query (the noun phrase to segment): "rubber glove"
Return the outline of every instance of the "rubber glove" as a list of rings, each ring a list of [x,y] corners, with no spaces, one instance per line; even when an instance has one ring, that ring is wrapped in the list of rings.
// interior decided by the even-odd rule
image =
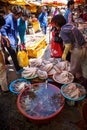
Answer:
[[[72,44],[65,44],[65,46],[62,56],[62,60],[65,61],[68,53],[71,49],[72,48]]]

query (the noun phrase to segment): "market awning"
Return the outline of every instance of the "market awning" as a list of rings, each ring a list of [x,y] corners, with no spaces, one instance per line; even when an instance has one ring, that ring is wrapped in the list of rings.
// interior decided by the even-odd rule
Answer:
[[[66,5],[67,1],[68,0],[47,0],[49,1],[45,0],[42,0],[42,4],[44,5],[51,6],[62,6]]]
[[[7,1],[11,4],[22,5],[27,5],[28,3],[24,0],[9,0]]]
[[[3,2],[8,2],[10,4],[16,5],[20,5],[24,6],[25,5],[33,6],[32,3],[28,2],[25,0],[0,0]]]
[[[85,3],[85,0],[74,0],[76,4],[77,3],[80,4],[81,3]]]
[[[41,3],[39,2],[27,2],[33,6],[41,6]]]

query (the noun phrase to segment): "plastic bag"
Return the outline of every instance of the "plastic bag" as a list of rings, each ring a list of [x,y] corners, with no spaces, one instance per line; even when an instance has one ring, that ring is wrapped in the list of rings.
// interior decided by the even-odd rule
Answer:
[[[59,59],[62,55],[63,51],[63,44],[57,43],[56,45],[56,41],[55,43],[53,38],[51,41],[51,57],[59,57]]]
[[[28,66],[29,64],[28,54],[23,50],[21,52],[20,50],[17,54],[17,57],[19,65],[19,66],[24,67]]]

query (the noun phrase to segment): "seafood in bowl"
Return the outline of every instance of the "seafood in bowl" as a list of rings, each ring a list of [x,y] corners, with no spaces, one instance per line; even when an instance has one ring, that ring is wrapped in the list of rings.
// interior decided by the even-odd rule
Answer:
[[[75,101],[81,100],[85,98],[86,94],[86,90],[85,90],[84,86],[80,85],[82,84],[74,83],[69,83],[71,84],[66,84],[61,87],[61,92],[64,97],[70,100]]]
[[[62,72],[54,74],[53,77],[54,80],[59,83],[63,84],[67,84],[73,82],[74,78],[74,77],[70,72],[66,71],[62,71]]]
[[[16,80],[15,80],[12,82],[11,83],[9,87],[10,91],[15,94],[19,94],[21,90],[25,89],[24,88],[29,86],[30,84],[30,82],[25,79],[21,78],[20,78]]]

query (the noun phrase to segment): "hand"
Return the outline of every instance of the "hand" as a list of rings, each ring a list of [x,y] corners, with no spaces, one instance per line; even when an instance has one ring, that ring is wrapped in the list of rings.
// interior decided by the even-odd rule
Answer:
[[[7,46],[10,47],[10,42],[8,38],[6,38],[7,42]]]
[[[63,53],[62,58],[63,61],[67,60],[66,59],[66,55],[67,54]]]
[[[80,73],[76,73],[75,77],[78,79],[82,76],[81,75]]]
[[[20,38],[21,37],[17,36],[17,44],[20,45]]]
[[[6,41],[7,47],[10,47],[10,41],[8,37],[6,36],[2,36],[2,38]]]
[[[29,29],[26,29],[26,34],[29,34]]]
[[[1,50],[0,53],[0,62],[3,66],[4,68],[5,65],[3,52]]]

